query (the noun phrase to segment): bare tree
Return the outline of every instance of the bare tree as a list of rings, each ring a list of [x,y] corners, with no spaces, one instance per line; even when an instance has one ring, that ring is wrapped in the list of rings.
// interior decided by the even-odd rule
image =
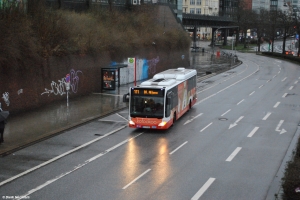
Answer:
[[[236,36],[236,40],[235,46],[237,46],[239,39],[239,33],[241,32],[244,39],[243,41],[244,43],[244,47],[246,47],[246,41],[245,39],[247,34],[247,30],[251,25],[251,19],[252,17],[248,14],[252,15],[252,11],[248,9],[247,5],[247,1],[243,0],[241,0],[235,2],[235,7],[233,11],[232,16],[234,21],[234,25],[239,27]]]
[[[244,42],[244,48],[248,47],[247,46],[247,42],[248,40],[247,31],[248,29],[252,29],[256,27],[255,22],[256,17],[257,19],[257,13],[253,12],[255,11],[249,10],[248,9],[243,11],[245,12],[243,13],[244,17],[244,22],[242,28],[243,26],[243,32],[244,38],[245,38],[243,42]]]
[[[259,13],[256,14],[254,19],[253,21],[255,25],[257,34],[257,40],[258,52],[260,52],[260,49],[261,41],[263,41],[267,33],[269,25],[269,13],[268,11],[264,9],[260,9]]]
[[[270,11],[263,9],[264,10],[260,10],[257,23],[260,30],[260,41],[265,41],[269,43],[269,51],[270,49],[273,53],[274,48],[274,44],[276,28],[278,24],[277,23],[278,12],[275,10]],[[260,43],[258,43],[258,44],[260,48]]]
[[[296,42],[298,50],[297,53],[297,57],[299,57],[300,53],[300,44],[299,40],[300,26],[300,16],[298,8],[297,10],[294,10],[293,14],[293,18],[294,24],[293,28],[295,32],[296,35],[297,33],[298,37],[298,41]]]
[[[286,44],[286,39],[292,35],[290,34],[291,28],[293,24],[292,15],[289,13],[287,13],[280,11],[278,13],[278,19],[280,26],[284,29],[283,40],[283,45],[282,50],[283,48],[282,54],[285,54]]]
[[[279,25],[278,22],[278,11],[276,10],[271,10],[269,14],[269,20],[270,24],[269,35],[272,37],[270,38],[272,43],[271,50],[271,52],[274,52],[274,42],[276,33],[276,29],[277,29]]]
[[[109,7],[109,11],[112,12],[113,10],[113,2],[114,4],[113,0],[108,0]]]

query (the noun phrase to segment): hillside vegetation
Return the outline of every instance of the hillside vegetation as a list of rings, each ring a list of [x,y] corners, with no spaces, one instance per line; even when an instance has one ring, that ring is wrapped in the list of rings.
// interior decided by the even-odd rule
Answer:
[[[191,41],[189,37],[184,30],[175,27],[167,29],[160,25],[155,17],[157,16],[155,7],[142,6],[131,11],[109,11],[106,9],[81,13],[71,12],[73,11],[47,9],[44,5],[36,5],[36,7],[26,14],[22,12],[17,8],[11,8],[0,11],[0,70],[24,64],[23,60],[47,58],[51,56],[61,56],[71,54],[96,54],[104,52],[110,53],[111,57],[118,56],[124,53],[137,50],[141,48],[145,49],[154,47],[160,50],[173,51],[188,49]]]

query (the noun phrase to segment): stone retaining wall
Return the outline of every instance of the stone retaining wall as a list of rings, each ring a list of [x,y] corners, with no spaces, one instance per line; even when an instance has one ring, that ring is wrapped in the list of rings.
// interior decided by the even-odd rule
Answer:
[[[89,94],[93,92],[101,92],[101,68],[105,68],[109,66],[112,61],[108,54],[104,54],[95,56],[85,55],[73,55],[62,57],[52,57],[45,60],[35,61],[34,65],[29,65],[29,64],[17,66],[13,69],[3,70],[0,71],[0,91],[1,97],[0,102],[2,105],[3,110],[7,110],[12,113],[16,113],[36,108],[50,103],[54,101],[62,100],[66,100],[65,75],[70,74],[70,81],[71,85],[70,89],[69,98],[73,98],[83,95]],[[182,60],[182,52],[168,53],[161,52],[159,53],[151,52],[147,54],[136,56],[148,60],[159,58],[158,62],[148,71],[148,77],[151,78],[154,74],[169,68],[185,67],[189,66],[188,60]],[[127,62],[127,57],[122,59]]]

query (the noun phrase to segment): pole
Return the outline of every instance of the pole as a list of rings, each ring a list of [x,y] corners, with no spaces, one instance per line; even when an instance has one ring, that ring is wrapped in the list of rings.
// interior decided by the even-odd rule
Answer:
[[[233,33],[232,38],[232,51],[233,53],[233,48],[235,41],[235,37],[236,37]],[[236,51],[236,46],[235,49]]]
[[[134,60],[134,86],[136,86],[136,57]]]
[[[67,108],[69,106],[69,102],[68,93],[70,89],[70,76],[71,75],[67,74],[65,80],[66,80],[65,84],[67,93]]]
[[[69,102],[68,93],[68,89],[67,91],[67,107],[69,106]]]

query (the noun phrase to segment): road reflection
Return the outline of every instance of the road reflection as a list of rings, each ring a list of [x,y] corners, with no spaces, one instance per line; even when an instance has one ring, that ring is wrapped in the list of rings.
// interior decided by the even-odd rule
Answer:
[[[125,155],[123,160],[122,169],[123,174],[125,177],[124,184],[126,184],[135,179],[138,174],[139,170],[139,163],[141,159],[141,155],[142,147],[136,144],[136,140],[133,139],[128,142],[127,148],[125,151]]]
[[[124,178],[124,184],[127,184],[136,178],[147,169],[150,168],[151,170],[150,174],[151,178],[151,182],[148,187],[156,187],[164,183],[167,179],[169,175],[171,170],[169,153],[168,144],[168,140],[165,138],[160,138],[154,142],[157,144],[152,145],[154,149],[149,149],[145,148],[145,146],[138,144],[136,140],[129,140],[122,165],[122,171]],[[152,158],[146,159],[147,161],[143,166],[147,166],[143,169],[141,163],[146,158],[142,156],[148,156],[150,152],[154,152],[155,154]]]
[[[169,150],[168,146],[168,140],[165,138],[159,138],[156,148],[158,149],[158,153],[156,157],[155,158],[155,165],[152,172],[153,178],[153,182],[154,186],[158,186],[164,183],[167,179],[171,171],[170,160]]]

